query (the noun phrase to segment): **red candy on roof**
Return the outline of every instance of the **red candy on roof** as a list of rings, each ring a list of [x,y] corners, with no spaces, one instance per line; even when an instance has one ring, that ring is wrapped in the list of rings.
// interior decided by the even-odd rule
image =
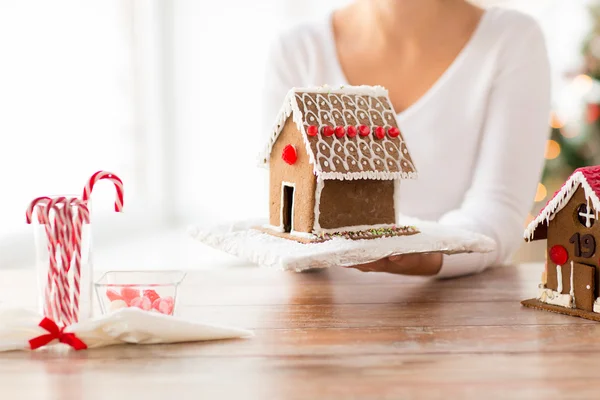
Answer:
[[[351,138],[356,136],[357,132],[357,128],[354,126],[348,126],[347,131],[347,136]]]
[[[360,125],[358,129],[359,129],[359,134],[362,136],[368,136],[370,132],[370,128],[368,126],[364,125]]]
[[[330,126],[326,126],[322,128],[322,132],[325,137],[329,137],[333,135],[334,133],[334,128]]]
[[[400,133],[399,129],[395,127],[390,127],[388,130],[388,135],[393,138],[398,137]]]
[[[379,139],[383,139],[385,136],[385,130],[383,127],[379,126],[375,128],[375,136]]]
[[[337,126],[335,129],[335,133],[336,137],[340,138],[344,136],[345,134],[345,128],[342,126]]]
[[[318,128],[319,127],[312,125],[307,128],[307,134],[310,136],[316,136],[318,133]]]

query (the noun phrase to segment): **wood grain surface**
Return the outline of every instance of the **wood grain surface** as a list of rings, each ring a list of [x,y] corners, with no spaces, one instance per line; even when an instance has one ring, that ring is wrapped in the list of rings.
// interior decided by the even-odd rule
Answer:
[[[181,289],[181,315],[198,320],[253,329],[255,338],[178,345],[118,346],[90,351],[61,353],[48,351],[0,353],[0,399],[57,399],[61,400],[102,399],[118,400],[143,399],[438,399],[488,398],[499,399],[597,398],[600,388],[600,323],[521,307],[520,301],[535,295],[542,268],[538,263],[493,269],[476,276],[444,281],[361,272],[339,268],[317,272],[299,273],[275,271],[252,267],[190,272]],[[35,282],[33,271],[0,271],[0,302],[35,305]]]

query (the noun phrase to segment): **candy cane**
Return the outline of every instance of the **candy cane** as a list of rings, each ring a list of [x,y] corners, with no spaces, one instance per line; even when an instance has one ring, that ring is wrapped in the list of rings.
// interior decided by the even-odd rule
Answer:
[[[62,274],[66,260],[66,253],[62,251],[62,259],[63,268],[59,269],[56,260],[55,255],[57,250],[57,246],[61,244],[61,231],[64,227],[64,212],[57,206],[61,204],[64,206],[66,199],[63,197],[58,197],[51,200],[46,206],[45,221],[46,233],[49,239],[49,249],[52,253],[49,273],[52,273],[52,280],[56,289],[55,301],[59,304],[55,304],[55,309],[60,310],[61,316],[60,321],[66,324],[69,320],[68,296],[65,292],[64,280]],[[50,212],[55,209],[54,219],[50,221]]]
[[[32,222],[32,217],[33,213],[37,206],[41,204],[45,205],[51,200],[49,197],[43,196],[44,197],[39,197],[34,199],[29,205],[26,211],[26,220],[27,224],[31,224]],[[39,212],[40,207],[38,210],[38,216],[40,215]]]
[[[74,289],[72,293],[73,295],[72,312],[74,322],[78,322],[79,318],[79,301],[80,297],[81,259],[82,223],[89,223],[89,211],[85,202],[75,199],[71,199],[70,203],[77,208],[77,214],[74,220],[73,228],[72,245],[71,251],[75,261],[75,268],[73,276],[73,283]]]
[[[106,179],[112,181],[116,189],[115,212],[122,212],[124,203],[124,192],[122,180],[117,176],[109,172],[103,171],[98,171],[92,175],[86,184],[84,188],[82,199],[84,201],[88,201],[92,192],[94,186],[99,180]]]
[[[53,285],[51,270],[54,263],[53,262],[54,254],[52,249],[51,236],[48,236],[48,226],[46,229],[48,253],[49,253],[49,264],[48,277],[44,291],[44,300],[43,304],[44,310],[44,314],[51,319],[55,319],[58,315],[57,311],[53,305],[51,298],[52,294],[52,283]],[[45,225],[50,222],[45,219],[46,211],[45,211],[47,203],[52,199],[48,197],[38,197],[31,202],[28,207],[26,213],[26,223],[31,225],[33,212],[37,209],[38,222]]]

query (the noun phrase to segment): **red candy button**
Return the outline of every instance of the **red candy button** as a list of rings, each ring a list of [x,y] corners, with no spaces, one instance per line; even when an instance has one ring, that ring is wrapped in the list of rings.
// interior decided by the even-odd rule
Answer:
[[[335,129],[335,133],[336,137],[340,138],[344,136],[345,134],[345,128],[342,126],[337,126]]]
[[[297,153],[295,147],[291,145],[286,145],[283,150],[282,153],[282,158],[287,164],[292,165],[297,161]]]
[[[348,137],[355,137],[357,133],[357,130],[355,126],[348,126],[347,131]]]
[[[385,130],[383,127],[379,126],[375,128],[375,136],[379,139],[383,139],[385,136]]]
[[[561,245],[555,245],[550,248],[549,253],[550,259],[557,265],[565,265],[568,259],[568,253],[566,249],[566,248]]]
[[[310,136],[316,136],[318,133],[318,128],[316,126],[312,126],[312,125],[307,128],[307,134]]]
[[[333,135],[334,133],[334,128],[330,126],[326,126],[324,127],[323,128],[323,135],[327,137],[329,137]]]
[[[398,137],[400,133],[399,129],[395,127],[390,127],[388,130],[388,135],[393,138]]]
[[[370,128],[365,125],[361,125],[360,127],[359,125],[359,132],[361,136],[368,136],[370,132]]]

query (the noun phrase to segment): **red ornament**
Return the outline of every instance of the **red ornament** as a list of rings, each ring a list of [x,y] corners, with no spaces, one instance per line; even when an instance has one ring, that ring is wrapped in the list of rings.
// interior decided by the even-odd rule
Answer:
[[[375,128],[375,136],[379,139],[383,139],[385,136],[385,130],[383,127],[379,126]]]
[[[368,136],[370,132],[370,128],[368,126],[364,125],[360,125],[359,128],[359,132],[361,136]]]
[[[334,133],[334,128],[330,126],[326,126],[324,127],[323,128],[323,135],[327,137],[329,137],[333,135]]]
[[[340,138],[344,136],[345,134],[345,128],[342,126],[337,126],[335,129],[335,133],[336,137]]]
[[[297,153],[295,147],[291,145],[286,145],[283,150],[282,154],[282,158],[287,164],[292,165],[297,161]]]
[[[307,134],[310,136],[316,136],[318,133],[318,128],[315,126],[312,125],[307,128]]]
[[[390,127],[388,130],[388,135],[393,138],[398,137],[400,133],[399,129],[395,127]]]
[[[565,265],[568,259],[568,253],[565,247],[561,245],[555,245],[550,248],[549,253],[550,259],[557,265]]]
[[[355,126],[348,126],[347,131],[347,136],[351,138],[356,136],[357,132],[357,130]]]
[[[600,106],[599,104],[589,103],[587,106],[587,122],[589,123],[593,123],[597,121],[600,117]]]

